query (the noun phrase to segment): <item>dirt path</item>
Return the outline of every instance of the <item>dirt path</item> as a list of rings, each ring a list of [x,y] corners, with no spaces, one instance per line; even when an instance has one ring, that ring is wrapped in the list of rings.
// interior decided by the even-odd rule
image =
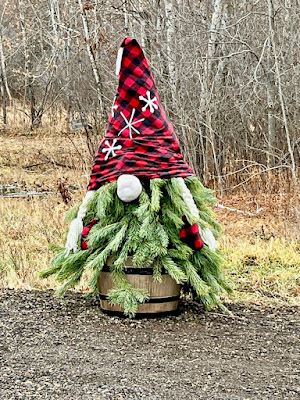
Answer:
[[[0,399],[77,399],[81,400],[136,399],[187,399],[230,399],[300,399],[299,374],[299,340],[300,328],[299,311],[293,308],[264,310],[237,305],[231,307],[236,316],[232,318],[215,313],[205,313],[196,304],[182,305],[180,316],[150,320],[128,320],[104,315],[94,301],[84,299],[80,294],[69,294],[63,301],[53,297],[53,292],[18,292],[3,289],[0,293],[0,354],[1,362],[0,385]]]

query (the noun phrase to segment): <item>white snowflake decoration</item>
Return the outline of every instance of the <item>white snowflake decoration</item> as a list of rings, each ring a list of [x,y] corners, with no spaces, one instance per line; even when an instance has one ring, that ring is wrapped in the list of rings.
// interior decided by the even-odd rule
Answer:
[[[149,90],[146,93],[147,98],[141,95],[140,97],[139,95],[139,99],[145,101],[146,103],[144,107],[142,109],[143,112],[149,107],[150,112],[153,113],[154,113],[154,111],[158,109],[158,105],[153,102],[157,101],[157,97],[155,95],[151,100],[151,94]]]
[[[127,119],[123,113],[124,112],[120,112],[126,123],[126,126],[121,129],[118,135],[122,135],[121,134],[124,130],[129,129],[129,135],[132,140],[132,129],[136,134],[140,134],[140,132],[133,126],[145,120],[145,118],[143,118],[133,122],[134,117],[136,109],[134,108],[133,108],[129,122]]]
[[[102,153],[107,153],[105,157],[105,161],[107,161],[108,158],[111,154],[113,158],[114,157],[116,156],[115,150],[120,150],[122,149],[122,145],[119,145],[115,146],[117,142],[117,139],[113,139],[112,144],[110,144],[108,140],[105,140],[105,145],[109,147],[105,148],[103,148]]]

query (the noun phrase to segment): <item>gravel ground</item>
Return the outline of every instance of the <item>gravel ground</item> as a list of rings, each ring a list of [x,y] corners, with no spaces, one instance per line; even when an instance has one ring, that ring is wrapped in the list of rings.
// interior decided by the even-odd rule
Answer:
[[[243,305],[229,305],[234,314],[234,318],[216,313],[204,312],[202,308],[194,303],[182,303],[179,315],[165,318],[133,320],[108,316],[102,313],[96,301],[84,299],[80,294],[70,293],[63,299],[53,298],[53,292],[15,291],[1,289],[0,294],[0,353],[1,363],[0,386],[0,399],[78,399],[83,400],[160,399],[205,399],[214,400],[231,399],[300,399],[299,374],[299,339],[300,327],[299,312],[296,308],[264,309],[256,307],[248,308]]]

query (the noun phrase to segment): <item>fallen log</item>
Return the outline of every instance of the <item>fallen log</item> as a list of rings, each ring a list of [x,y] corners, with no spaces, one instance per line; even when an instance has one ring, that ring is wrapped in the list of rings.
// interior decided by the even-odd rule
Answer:
[[[223,209],[234,212],[247,215],[250,216],[256,216],[264,209],[262,208],[258,208],[256,212],[254,213],[238,209],[230,207],[224,206],[223,204],[217,203],[217,204],[213,205],[218,208]]]
[[[53,193],[54,192],[46,191],[42,192],[32,191],[27,191],[29,192],[23,191],[19,191],[21,192],[9,193],[0,193],[0,197],[11,198],[23,198],[35,196],[39,197],[48,195],[49,194]]]
[[[4,192],[11,191],[18,189],[19,188],[15,185],[4,185],[0,186],[0,193]]]

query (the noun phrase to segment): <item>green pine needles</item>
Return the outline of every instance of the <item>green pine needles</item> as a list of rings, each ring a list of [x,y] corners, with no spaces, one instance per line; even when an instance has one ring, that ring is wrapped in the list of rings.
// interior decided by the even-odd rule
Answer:
[[[184,179],[199,210],[200,220],[195,218],[182,198],[181,193],[181,188],[176,178],[142,181],[143,191],[137,200],[131,203],[124,203],[117,196],[117,182],[108,183],[97,190],[89,202],[84,224],[88,223],[94,218],[100,219],[98,223],[93,226],[88,236],[88,250],[78,250],[65,257],[65,250],[61,249],[54,257],[50,268],[42,272],[41,276],[45,278],[53,274],[63,285],[56,293],[61,296],[70,288],[74,287],[80,280],[85,271],[91,271],[90,287],[92,292],[97,293],[98,289],[97,284],[103,268],[106,264],[108,257],[113,257],[114,262],[110,267],[115,287],[107,294],[112,304],[122,304],[126,315],[132,316],[136,314],[139,305],[147,300],[149,295],[145,290],[132,287],[127,280],[125,272],[125,264],[128,257],[132,257],[133,267],[153,267],[153,279],[157,282],[161,282],[163,268],[178,283],[183,285],[183,291],[192,293],[195,299],[202,302],[208,310],[216,306],[225,309],[218,295],[231,290],[224,280],[222,269],[224,261],[220,252],[210,250],[206,245],[199,251],[195,251],[181,241],[179,237],[179,232],[184,223],[181,216],[185,216],[190,224],[198,223],[203,228],[209,227],[217,238],[221,230],[220,226],[215,220],[209,205],[214,203],[215,199],[212,192],[204,187],[196,177],[192,176]],[[76,216],[76,212],[69,212],[68,218]]]

